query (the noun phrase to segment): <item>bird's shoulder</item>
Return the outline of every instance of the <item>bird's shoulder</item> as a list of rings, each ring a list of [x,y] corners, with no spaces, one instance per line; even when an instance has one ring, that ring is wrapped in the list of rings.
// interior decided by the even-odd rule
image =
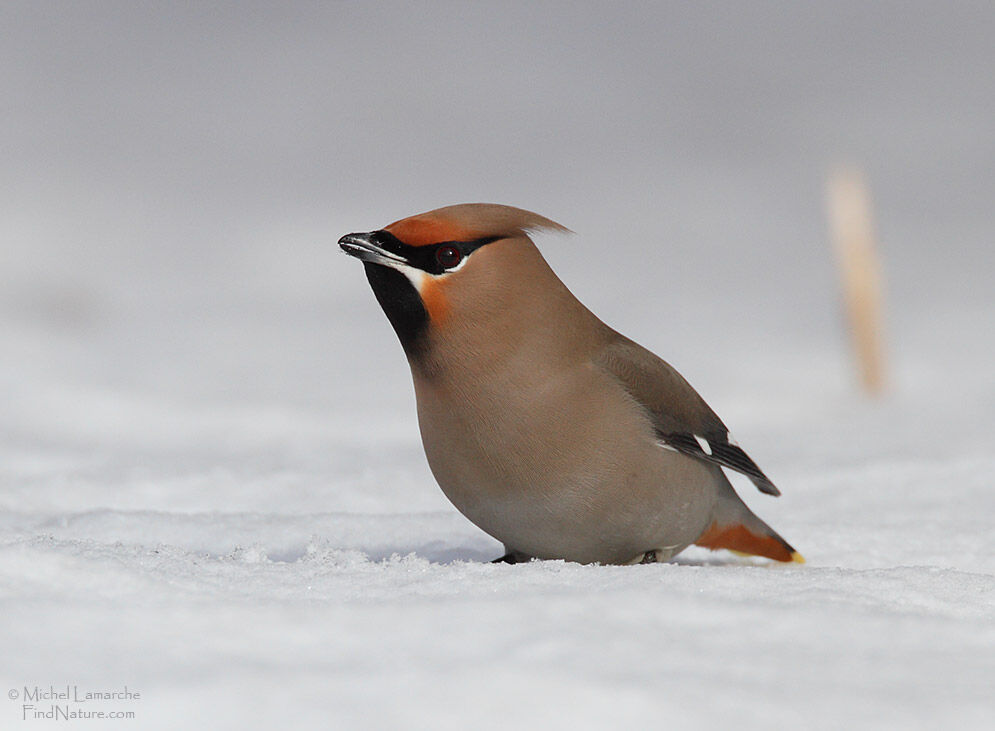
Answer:
[[[647,349],[622,335],[613,332],[593,356],[594,364],[619,382],[630,395],[653,415],[655,427],[667,431],[686,431],[703,436],[727,431],[726,427],[704,400],[677,370],[668,363]]]

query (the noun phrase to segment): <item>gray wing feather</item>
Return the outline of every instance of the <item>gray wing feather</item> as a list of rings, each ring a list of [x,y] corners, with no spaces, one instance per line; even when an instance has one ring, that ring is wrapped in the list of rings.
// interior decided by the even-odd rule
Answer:
[[[729,436],[729,430],[701,397],[673,367],[635,342],[616,334],[617,338],[604,347],[596,359],[596,364],[619,381],[629,394],[648,411],[651,416],[657,435],[662,443],[684,454],[734,470],[748,476],[760,491],[775,496],[781,493],[753,461]]]

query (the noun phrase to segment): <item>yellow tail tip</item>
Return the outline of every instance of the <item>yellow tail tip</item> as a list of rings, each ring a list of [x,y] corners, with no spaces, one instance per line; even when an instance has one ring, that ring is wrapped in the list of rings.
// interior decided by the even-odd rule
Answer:
[[[795,563],[802,564],[806,563],[805,558],[799,553],[796,551],[791,553],[791,561]]]

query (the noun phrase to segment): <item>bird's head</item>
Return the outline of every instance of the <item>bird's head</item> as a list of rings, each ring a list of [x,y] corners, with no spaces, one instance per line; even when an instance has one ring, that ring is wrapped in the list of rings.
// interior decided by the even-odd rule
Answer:
[[[400,220],[372,232],[347,234],[337,242],[344,252],[363,261],[370,284],[410,358],[425,348],[427,335],[432,332],[438,335],[489,313],[501,312],[515,297],[515,283],[552,273],[528,236],[528,232],[542,230],[567,231],[564,227],[539,215],[517,208],[493,204],[463,204],[438,209]]]

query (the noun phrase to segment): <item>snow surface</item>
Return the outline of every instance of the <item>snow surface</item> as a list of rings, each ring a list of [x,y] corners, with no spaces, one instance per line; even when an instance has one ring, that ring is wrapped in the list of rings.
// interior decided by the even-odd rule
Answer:
[[[82,727],[155,728],[995,728],[995,332],[992,115],[990,9],[954,5],[712,8],[627,6],[346,6],[194,10],[64,7],[58,16],[14,2],[3,10],[4,98],[25,101],[4,113],[6,199],[0,202],[0,585],[0,728],[46,727],[21,715],[24,689],[138,690],[141,699],[95,702],[87,708],[135,711],[133,720],[78,722]],[[356,263],[336,252],[335,238],[439,205],[470,200],[508,202],[546,213],[579,233],[540,241],[551,263],[584,302],[611,324],[672,362],[704,395],[785,496],[773,501],[735,479],[742,496],[808,558],[808,564],[787,566],[692,548],[671,564],[604,568],[555,562],[492,566],[501,548],[448,505],[424,464],[404,358]],[[891,386],[884,399],[869,402],[855,391],[822,209],[824,172],[839,155],[856,157],[867,169],[885,253]]]

